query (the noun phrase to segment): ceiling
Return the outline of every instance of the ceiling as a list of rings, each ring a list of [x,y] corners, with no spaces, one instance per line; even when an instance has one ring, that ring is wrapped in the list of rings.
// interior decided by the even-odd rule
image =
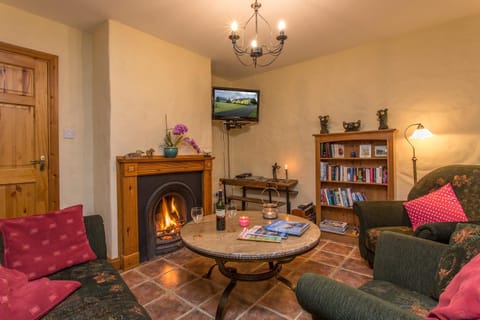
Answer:
[[[288,37],[283,52],[274,64],[265,68],[244,67],[235,59],[228,36],[230,23],[235,19],[242,25],[253,12],[250,5],[254,0],[63,0],[0,0],[0,2],[87,31],[93,31],[96,25],[108,19],[112,19],[182,47],[210,58],[212,62],[212,74],[228,80],[232,80],[288,65],[349,48],[372,41],[443,23],[458,18],[480,14],[480,0],[275,0],[259,0],[263,7],[259,10],[275,30],[278,21],[283,19],[286,23],[286,33]]]

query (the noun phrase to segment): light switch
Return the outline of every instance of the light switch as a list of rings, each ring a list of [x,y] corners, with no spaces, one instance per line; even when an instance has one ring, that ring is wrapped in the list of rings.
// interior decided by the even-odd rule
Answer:
[[[75,131],[72,129],[64,129],[63,131],[63,135],[64,139],[74,139],[75,137]]]

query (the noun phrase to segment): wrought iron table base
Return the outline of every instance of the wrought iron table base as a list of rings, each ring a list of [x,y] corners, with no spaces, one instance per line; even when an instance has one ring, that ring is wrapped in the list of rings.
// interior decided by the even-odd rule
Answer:
[[[230,294],[235,287],[237,281],[263,281],[274,277],[283,283],[292,290],[295,290],[291,282],[279,274],[282,268],[282,265],[291,262],[295,257],[290,258],[277,261],[269,261],[269,270],[265,272],[249,274],[238,273],[236,268],[226,266],[227,261],[219,259],[215,259],[216,263],[210,267],[208,271],[203,277],[209,279],[215,266],[218,266],[219,271],[225,276],[229,278],[230,282],[224,290],[222,294],[221,298],[217,307],[215,319],[217,320],[221,320],[223,317],[224,308]]]

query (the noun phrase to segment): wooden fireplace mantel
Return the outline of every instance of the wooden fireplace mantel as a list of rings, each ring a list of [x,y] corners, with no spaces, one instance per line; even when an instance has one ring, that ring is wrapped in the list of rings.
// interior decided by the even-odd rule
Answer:
[[[171,173],[189,172],[202,171],[203,206],[206,214],[212,214],[212,157],[192,155],[186,155],[173,158],[168,158],[161,156],[134,158],[126,158],[123,156],[117,156],[117,193],[118,215],[118,239],[120,266],[123,270],[128,270],[138,265],[140,261],[138,231],[138,202],[137,177],[141,176]]]

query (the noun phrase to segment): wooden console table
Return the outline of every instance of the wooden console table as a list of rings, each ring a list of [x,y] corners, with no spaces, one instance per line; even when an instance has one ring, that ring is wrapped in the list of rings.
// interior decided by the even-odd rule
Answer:
[[[225,203],[229,200],[237,200],[242,202],[242,210],[246,209],[245,202],[249,202],[261,204],[265,202],[272,202],[272,191],[268,192],[268,199],[263,199],[260,197],[248,197],[247,194],[248,189],[260,190],[271,186],[276,188],[279,192],[285,194],[285,202],[278,202],[279,206],[286,204],[286,209],[287,213],[291,213],[291,208],[290,195],[295,195],[299,192],[292,189],[298,184],[298,180],[290,179],[287,180],[283,179],[279,179],[276,181],[262,177],[248,177],[246,178],[224,178],[220,179],[224,188]],[[226,185],[239,186],[242,188],[242,196],[232,195],[227,195]]]

